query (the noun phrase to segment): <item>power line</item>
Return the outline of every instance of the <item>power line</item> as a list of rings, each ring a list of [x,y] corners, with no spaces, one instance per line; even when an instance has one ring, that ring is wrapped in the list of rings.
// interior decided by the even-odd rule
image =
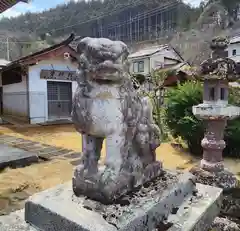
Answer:
[[[140,20],[145,17],[148,16],[148,17],[152,15],[160,10],[162,10],[162,12],[165,12],[171,7],[177,6],[179,3],[179,1],[175,1],[173,0],[173,1],[167,4],[159,6],[158,7],[144,12],[137,15],[130,19],[114,25],[108,25],[106,29],[108,30],[115,27],[116,26],[120,27],[121,26],[137,20]],[[94,21],[100,18],[113,14],[113,12],[108,13],[110,14],[104,14],[95,18],[78,23],[55,29],[50,32],[57,31],[73,27],[77,25],[81,25],[86,23],[89,22]],[[27,41],[11,42],[8,43],[28,44],[35,43],[42,43],[44,42],[40,40],[38,41],[33,41],[25,42]],[[120,10],[114,12],[117,13],[123,11],[123,10],[128,8],[130,7],[125,7]],[[137,6],[142,4],[142,1],[141,0],[137,2],[141,2],[140,4],[136,4],[133,6],[131,4],[131,8],[132,7]],[[0,40],[0,43],[5,44],[8,42],[1,42]],[[129,4],[128,6],[130,6]]]
[[[85,24],[89,22],[97,20],[101,18],[103,18],[107,16],[111,16],[113,14],[119,13],[125,10],[126,9],[138,6],[144,4],[142,0],[138,0],[140,1],[137,1],[133,4],[129,4],[125,6],[120,9],[117,9],[113,11],[107,13],[103,13],[103,14],[81,22],[67,26],[66,26],[59,28],[49,31],[49,32],[53,32],[64,29],[73,27],[79,25]]]
[[[11,44],[9,43],[18,44],[27,44],[38,43],[42,43],[43,45],[44,41],[36,41],[22,42],[14,41],[16,42],[11,41],[5,42],[0,41],[1,44]]]
[[[100,32],[98,28],[97,35],[98,33],[102,34],[99,36],[102,36],[103,30],[105,35],[112,32],[112,35],[107,35],[107,37],[110,36],[114,36],[111,38],[119,39],[123,39],[124,41],[124,37],[125,37],[131,41],[132,41],[132,36],[135,37],[134,41],[138,40],[141,37],[139,33],[139,22],[143,20],[149,18],[153,16],[156,18],[155,24],[153,25],[155,28],[155,33],[156,39],[159,35],[159,33],[170,32],[174,30],[172,30],[173,28],[169,24],[174,25],[174,21],[172,21],[173,14],[170,14],[170,19],[165,20],[165,23],[167,20],[167,28],[164,27],[163,17],[163,13],[170,11],[170,9],[177,9],[178,5],[178,3],[174,1],[173,1],[168,4],[163,5],[165,6],[160,6],[157,8],[146,11],[135,16],[119,24],[104,26]],[[127,33],[123,32],[123,34],[119,33],[121,26],[124,30],[124,26],[128,26],[126,27],[128,31]],[[131,23],[137,23],[138,22],[138,29],[136,29],[136,24],[135,24],[135,28],[132,32],[132,28]],[[149,33],[149,29],[145,30],[144,28],[142,32],[140,32],[144,34],[143,36],[145,36],[145,32]],[[160,28],[157,20],[160,16],[161,20],[160,21]],[[145,24],[143,21],[143,26],[145,29]],[[149,25],[146,27],[149,28]],[[115,31],[111,31],[115,29]],[[166,16],[167,17],[168,13]],[[130,35],[128,34],[131,33]]]
[[[67,28],[71,28],[75,26],[82,25],[92,21],[95,21],[101,18],[108,17],[106,16],[111,16],[113,14],[119,13],[125,10],[126,9],[131,8],[141,5],[145,4],[141,1],[143,0],[138,0],[140,1],[137,1],[133,4],[129,4],[126,6],[120,9],[112,11],[108,13],[103,14],[99,16],[97,16],[88,20],[85,20],[85,21],[70,25],[62,27],[49,31],[50,32],[55,32],[61,30],[63,30]],[[179,1],[177,0],[177,1],[174,2],[179,3]]]
[[[110,29],[116,27],[114,26],[119,26],[127,24],[133,22],[137,20],[140,20],[147,16],[151,16],[158,12],[161,9],[162,10],[161,13],[165,12],[171,7],[177,6],[179,4],[177,3],[173,1],[173,2],[167,5],[156,8],[139,14],[134,17],[119,24],[114,25],[110,25],[106,28]]]
[[[108,28],[108,30],[117,26],[119,27],[128,23],[133,22],[136,20],[140,20],[142,17],[151,16],[150,14],[154,14],[156,12],[161,9],[165,11],[162,12],[164,12],[169,8],[178,4],[182,2],[180,1],[176,1],[176,0],[164,5],[159,6],[156,8],[144,12],[139,14],[128,20],[122,22],[115,25],[108,25],[107,30]],[[99,16],[97,16],[91,19],[87,20],[74,24],[66,26],[51,30],[51,31],[48,32],[53,32],[66,29],[67,28],[75,27],[76,26],[85,24],[89,22],[99,20],[97,19],[103,18],[109,16],[113,14],[119,13],[125,10],[126,9],[131,8],[144,4],[142,1],[143,0],[138,0],[140,1],[137,1],[133,4],[127,4],[129,5],[123,7],[120,9],[112,11],[108,13],[103,14]],[[10,41],[6,42],[0,41],[1,44],[25,44],[40,43],[44,43],[44,41],[40,40],[37,40],[33,41],[15,41],[17,42]]]

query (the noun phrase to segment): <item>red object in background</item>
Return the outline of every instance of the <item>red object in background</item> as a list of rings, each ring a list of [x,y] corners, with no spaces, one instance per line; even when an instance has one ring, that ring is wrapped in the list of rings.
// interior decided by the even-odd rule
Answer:
[[[178,77],[175,75],[171,75],[167,77],[164,81],[163,86],[167,87],[168,86],[172,86],[176,85],[178,81]]]

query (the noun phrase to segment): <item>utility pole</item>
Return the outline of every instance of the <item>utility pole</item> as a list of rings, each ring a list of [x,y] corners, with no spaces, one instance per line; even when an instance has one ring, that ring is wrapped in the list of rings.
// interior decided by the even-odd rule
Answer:
[[[129,27],[130,31],[129,29],[130,33],[130,42],[132,45],[132,15],[130,10],[130,25],[129,23],[130,29]]]
[[[7,37],[7,60],[10,61],[10,56],[9,43],[9,37]]]

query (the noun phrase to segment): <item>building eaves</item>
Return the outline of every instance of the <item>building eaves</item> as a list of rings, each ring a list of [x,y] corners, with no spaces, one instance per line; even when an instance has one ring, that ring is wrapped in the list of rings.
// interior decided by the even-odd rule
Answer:
[[[183,57],[177,49],[170,45],[169,46],[180,58],[184,63],[185,61]],[[188,62],[187,63],[190,65]]]
[[[129,55],[129,58],[132,59],[136,59],[140,58],[147,57],[151,56],[163,50],[169,48],[167,49],[172,49],[175,54],[180,58],[182,62],[185,62],[184,58],[182,56],[178,50],[169,44],[165,44],[163,45],[155,46],[148,48],[142,49]]]
[[[2,13],[16,4],[20,2],[24,2],[26,3],[29,1],[27,0],[0,0],[0,13]]]
[[[42,50],[29,55],[23,57],[10,63],[3,68],[2,69],[1,71],[4,71],[15,67],[20,66],[26,61],[28,60],[35,59],[39,56],[45,54],[46,54],[53,51],[58,49],[64,46],[67,46],[74,40],[75,36],[74,34],[71,34],[68,38],[60,43],[54,45],[50,47],[46,48]],[[74,48],[69,48],[73,50],[74,53],[76,51],[72,49]]]
[[[231,44],[235,44],[240,43],[240,36],[234,36],[236,37],[232,37],[229,42]]]
[[[159,46],[155,46],[142,49],[133,53],[128,56],[131,59],[135,59],[144,57],[148,57],[158,52],[159,52],[168,47],[168,45],[161,45]]]

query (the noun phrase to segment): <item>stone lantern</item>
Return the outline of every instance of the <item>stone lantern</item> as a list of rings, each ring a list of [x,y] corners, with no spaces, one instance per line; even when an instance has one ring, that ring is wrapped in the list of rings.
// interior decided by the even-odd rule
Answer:
[[[200,78],[203,82],[203,103],[193,107],[193,114],[197,117],[204,120],[206,127],[204,137],[201,143],[203,150],[203,158],[201,161],[201,168],[210,172],[219,172],[224,170],[224,166],[222,152],[226,145],[224,140],[224,131],[227,121],[228,120],[236,118],[240,115],[240,111],[239,107],[232,106],[228,104],[228,85],[229,81],[234,81],[237,79],[236,68],[236,63],[232,60],[224,56],[224,52],[228,45],[228,40],[224,38],[219,37],[212,40],[211,46],[212,52],[212,57],[201,64],[201,69],[199,74]]]

